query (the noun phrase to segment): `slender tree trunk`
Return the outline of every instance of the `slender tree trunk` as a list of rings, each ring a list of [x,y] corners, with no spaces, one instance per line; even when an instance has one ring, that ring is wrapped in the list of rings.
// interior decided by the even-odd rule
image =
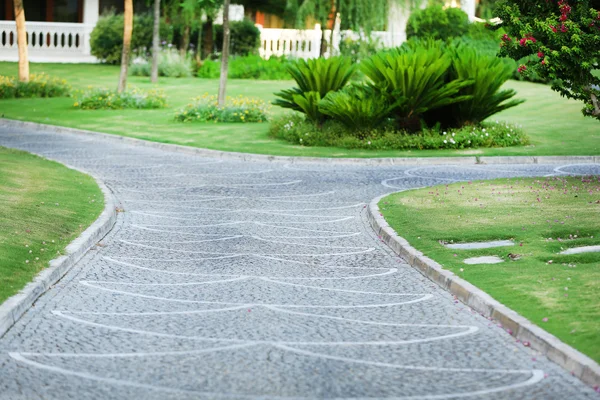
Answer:
[[[331,57],[335,56],[334,51],[334,42],[336,26],[337,21],[341,4],[341,0],[332,0],[333,7],[332,11],[333,17],[329,44],[330,50],[329,56]]]
[[[180,51],[180,55],[184,58],[186,54],[189,47],[190,39],[190,34],[191,28],[189,25],[185,25],[184,29]]]
[[[160,29],[160,0],[154,0],[154,15],[153,36],[152,45],[153,43],[152,52],[151,80],[151,82],[156,83],[158,80],[158,71],[159,51]]]
[[[22,0],[14,0],[14,9],[17,34],[17,39],[19,62],[19,80],[22,82],[29,82],[29,72],[28,49],[27,39],[26,35],[25,14]]]
[[[131,49],[131,42],[133,26],[133,9],[132,0],[124,0],[124,28],[123,45],[121,65],[120,76],[118,88],[118,92],[120,93],[126,90],[128,67]]]
[[[321,39],[321,43],[319,57],[324,57],[326,50],[327,52],[327,48],[326,33],[325,34],[326,27],[326,23],[324,26],[323,24],[321,28],[322,32]]]
[[[228,70],[229,53],[230,39],[230,35],[229,12],[230,0],[224,0],[223,19],[223,41],[221,63],[220,80],[218,98],[218,102],[219,106],[224,106],[226,97],[226,89]]]
[[[207,15],[207,19],[202,28],[202,53],[201,58],[205,59],[212,54],[214,45],[213,17]]]

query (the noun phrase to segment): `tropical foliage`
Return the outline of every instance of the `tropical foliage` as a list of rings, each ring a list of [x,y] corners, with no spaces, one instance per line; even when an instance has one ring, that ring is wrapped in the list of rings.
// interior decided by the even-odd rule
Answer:
[[[512,62],[497,58],[492,54],[461,44],[449,44],[439,41],[411,41],[399,48],[380,52],[360,62],[360,70],[367,79],[346,86],[354,71],[353,64],[343,57],[295,62],[288,70],[299,86],[276,94],[280,97],[275,104],[304,114],[304,122],[290,120],[291,124],[275,123],[272,132],[273,136],[305,144],[313,143],[357,147],[357,140],[397,149],[418,148],[435,148],[439,142],[451,147],[463,148],[481,145],[519,145],[527,142],[525,137],[516,133],[515,129],[501,124],[486,133],[483,122],[496,113],[518,105],[523,101],[513,99],[515,91],[502,89],[503,84],[512,76]],[[450,137],[442,138],[450,130],[454,131]],[[331,140],[324,138],[332,134]],[[399,137],[392,140],[394,134]],[[412,135],[416,139],[408,139]]]
[[[351,78],[356,69],[349,58],[341,57],[332,57],[327,59],[322,58],[306,60],[301,59],[291,64],[288,68],[288,72],[296,82],[298,86],[291,89],[284,90],[275,94],[279,97],[273,104],[286,108],[305,113],[312,120],[316,122],[321,122],[327,117],[318,110],[318,102],[331,92],[335,92],[343,88]]]
[[[384,96],[380,96],[378,92],[369,86],[352,84],[339,91],[330,93],[319,103],[319,111],[344,125],[350,129],[356,129],[359,136],[363,132],[375,129],[385,123],[388,117],[393,111],[396,106],[404,100],[403,98],[394,102]]]
[[[393,110],[393,115],[401,128],[417,131],[420,127],[420,118],[426,112],[454,103],[470,99],[470,96],[458,94],[462,89],[473,84],[473,80],[465,79],[447,79],[449,69],[452,63],[452,57],[450,53],[444,50],[444,46],[437,42],[428,42],[423,44],[417,44],[377,54],[361,63],[361,70],[371,80],[374,87],[384,96],[398,101],[397,105]]]
[[[501,26],[507,31],[503,38],[501,54],[518,60],[528,57],[527,62],[519,65],[519,72],[525,75],[536,74],[542,79],[552,82],[552,88],[565,97],[578,100],[584,103],[583,114],[600,120],[600,79],[596,73],[600,68],[600,0],[550,0],[546,1],[526,0],[500,0],[497,5],[497,13],[503,22]]]
[[[446,81],[470,81],[474,83],[462,88],[459,93],[464,100],[447,105],[437,110],[426,113],[425,119],[432,123],[439,123],[445,128],[454,128],[466,125],[476,125],[493,115],[522,103],[522,100],[511,100],[517,93],[513,90],[501,90],[502,85],[513,75],[513,64],[500,58],[487,56],[476,49],[465,45],[461,45],[455,48],[451,48],[452,63],[446,76]]]

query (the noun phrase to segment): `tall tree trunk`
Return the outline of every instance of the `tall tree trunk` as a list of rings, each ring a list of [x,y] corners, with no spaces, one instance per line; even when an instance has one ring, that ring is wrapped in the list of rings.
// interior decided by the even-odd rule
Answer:
[[[180,51],[180,55],[184,58],[186,54],[189,47],[190,41],[190,33],[191,29],[190,25],[185,25],[184,29]]]
[[[126,90],[128,67],[131,49],[131,42],[133,26],[133,9],[132,0],[124,0],[124,28],[123,45],[121,65],[120,76],[118,88],[118,92],[120,93]]]
[[[154,0],[154,18],[152,48],[152,55],[151,78],[151,82],[156,83],[158,80],[158,71],[159,51],[160,29],[160,0]]]
[[[223,41],[221,63],[220,80],[218,98],[218,103],[221,107],[225,105],[226,93],[226,89],[228,70],[229,53],[230,39],[230,35],[229,12],[230,0],[224,0],[223,19]]]
[[[202,27],[202,56],[201,54],[202,59],[206,59],[208,57],[212,54],[214,46],[214,39],[213,20],[212,16],[207,16],[207,20]]]
[[[330,48],[329,56],[331,57],[335,56],[334,51],[334,41],[335,37],[336,25],[339,13],[340,12],[341,0],[332,0],[332,6],[333,4],[332,11],[333,19],[332,24],[329,44]]]
[[[19,80],[22,82],[29,82],[29,69],[28,52],[25,21],[25,13],[22,0],[14,0],[14,9],[17,34],[17,39],[19,62]]]
[[[326,24],[321,26],[322,35],[321,36],[321,44],[320,48],[319,57],[324,57],[325,53],[327,50],[326,32],[325,33],[326,28]]]

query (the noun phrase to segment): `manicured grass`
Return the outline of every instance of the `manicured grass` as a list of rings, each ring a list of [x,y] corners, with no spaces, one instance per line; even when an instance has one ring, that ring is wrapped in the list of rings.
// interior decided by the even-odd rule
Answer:
[[[0,303],[23,288],[40,271],[46,267],[51,259],[58,257],[67,245],[93,222],[103,210],[104,199],[101,191],[93,179],[85,174],[69,169],[60,164],[23,152],[0,147],[0,283]]]
[[[351,157],[420,157],[478,155],[600,155],[600,123],[590,118],[585,118],[581,115],[579,103],[561,98],[546,86],[522,82],[510,81],[505,86],[516,89],[527,102],[494,118],[523,125],[532,142],[532,146],[503,148],[459,150],[387,151],[352,150],[322,147],[305,147],[270,138],[268,134],[268,124],[251,124],[177,123],[173,120],[175,111],[188,103],[192,98],[208,92],[216,95],[218,87],[218,81],[193,78],[161,78],[158,85],[152,85],[146,77],[129,77],[129,85],[145,89],[157,87],[164,90],[168,98],[169,108],[158,110],[137,110],[103,111],[79,110],[72,107],[73,100],[68,98],[0,100],[0,114],[11,119],[24,120],[91,130],[155,141],[219,150],[294,156]],[[77,89],[84,89],[89,86],[115,88],[118,78],[118,67],[101,65],[31,64],[31,72],[45,72],[53,76],[64,77]],[[274,92],[294,86],[293,81],[270,81],[230,80],[228,84],[228,94],[234,96],[242,94],[270,101],[274,100]],[[16,63],[0,63],[0,75],[15,75],[17,71]],[[275,107],[271,110],[278,115],[284,113],[282,109]]]
[[[456,274],[472,283],[506,305],[597,361],[600,360],[600,252],[575,255],[558,255],[565,248],[600,244],[600,177],[591,177],[568,177],[502,179],[490,181],[462,183],[397,193],[384,198],[379,205],[385,218],[394,229],[412,245]],[[452,250],[441,245],[438,241],[473,242],[514,239],[516,246],[477,250]],[[462,262],[467,257],[496,255],[505,259],[504,263],[489,265],[467,265]],[[519,255],[521,259],[511,260],[508,253]]]

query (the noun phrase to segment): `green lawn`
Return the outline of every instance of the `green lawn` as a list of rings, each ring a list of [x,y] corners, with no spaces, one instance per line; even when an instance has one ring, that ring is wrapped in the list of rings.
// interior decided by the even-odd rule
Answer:
[[[600,244],[600,176],[591,178],[520,178],[456,184],[401,192],[384,198],[379,205],[385,218],[394,229],[412,245],[456,274],[472,283],[506,305],[597,361],[600,361],[600,252],[575,255],[559,255],[562,249]],[[477,250],[453,250],[442,246],[439,242],[470,242],[513,239],[516,246]],[[505,259],[504,263],[489,265],[467,265],[462,262],[467,257],[496,255]],[[511,260],[509,253],[519,255],[521,259]]]
[[[401,151],[376,151],[300,146],[267,137],[268,124],[249,124],[177,123],[173,121],[174,112],[189,102],[191,98],[207,92],[217,94],[218,81],[193,78],[161,78],[158,85],[152,85],[146,77],[130,77],[129,84],[144,89],[156,87],[163,89],[168,96],[169,108],[160,110],[93,111],[72,108],[73,100],[65,98],[0,100],[0,115],[10,118],[85,129],[155,141],[219,150],[294,156],[351,157],[385,157],[487,155],[600,155],[600,123],[590,118],[585,118],[581,115],[579,103],[561,98],[547,86],[513,81],[508,82],[506,86],[516,89],[527,102],[523,105],[507,111],[495,118],[524,126],[532,141],[532,146],[492,149]],[[52,76],[65,78],[77,89],[84,89],[89,86],[116,88],[119,67],[102,65],[31,64],[31,72],[46,72]],[[246,95],[272,101],[274,92],[293,86],[293,81],[271,81],[229,80],[228,95]],[[1,62],[0,75],[15,75],[17,70],[16,63]],[[281,114],[284,110],[273,107],[274,114]]]
[[[60,164],[23,152],[0,147],[0,303],[23,288],[39,271],[46,267],[51,259],[58,257],[67,245],[93,222],[103,210],[104,199],[101,191],[92,178],[79,172],[67,168]]]

